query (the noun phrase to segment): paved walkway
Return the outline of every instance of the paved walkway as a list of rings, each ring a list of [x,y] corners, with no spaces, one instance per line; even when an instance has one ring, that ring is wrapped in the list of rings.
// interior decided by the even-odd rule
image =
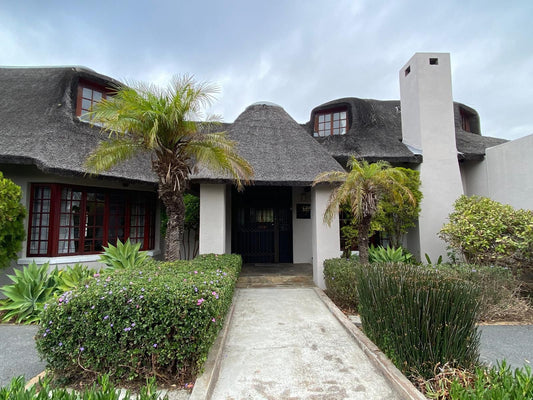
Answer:
[[[223,352],[219,376],[213,391],[212,399],[326,399],[394,399],[399,398],[389,383],[372,364],[352,337],[332,314],[312,288],[259,288],[255,289],[237,289],[234,313]]]
[[[481,333],[480,360],[488,365],[496,365],[498,361],[505,359],[507,363],[512,369],[521,368],[527,365],[533,368],[533,325],[485,325],[480,327]]]
[[[0,387],[7,385],[13,377],[24,375],[27,381],[43,371],[45,367],[45,363],[40,361],[35,346],[34,338],[39,326],[15,325],[2,324],[0,327]]]

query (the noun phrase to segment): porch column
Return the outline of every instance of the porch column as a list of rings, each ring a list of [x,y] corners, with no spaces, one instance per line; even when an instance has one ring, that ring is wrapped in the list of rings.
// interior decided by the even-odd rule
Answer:
[[[311,192],[312,202],[311,218],[312,224],[312,237],[313,259],[313,280],[318,287],[325,289],[325,284],[323,271],[324,267],[324,260],[332,258],[336,258],[340,256],[340,242],[339,223],[338,212],[332,221],[330,226],[323,222],[323,218],[332,188],[326,185],[320,185],[312,188]]]
[[[204,254],[208,253],[223,254],[227,251],[226,245],[228,242],[225,236],[231,233],[227,231],[226,220],[226,184],[200,184],[200,215],[199,238],[199,253]]]

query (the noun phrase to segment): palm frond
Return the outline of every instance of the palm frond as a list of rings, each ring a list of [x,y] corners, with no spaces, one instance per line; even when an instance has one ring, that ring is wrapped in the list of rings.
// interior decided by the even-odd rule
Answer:
[[[108,140],[101,142],[97,148],[89,155],[85,162],[86,169],[92,173],[99,173],[103,171],[108,170],[114,166],[124,161],[129,159],[139,152],[143,150],[143,147],[130,138],[112,138]]]

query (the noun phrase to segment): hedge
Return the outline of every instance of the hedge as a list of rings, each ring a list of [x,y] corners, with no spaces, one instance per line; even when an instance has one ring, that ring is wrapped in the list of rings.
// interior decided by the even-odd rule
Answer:
[[[64,376],[72,376],[88,371],[99,374],[110,373],[114,378],[125,379],[145,378],[152,376],[175,382],[188,382],[201,370],[211,346],[216,338],[231,304],[235,283],[243,261],[238,255],[207,255],[191,261],[165,262],[147,261],[141,268],[120,270],[108,273],[96,274],[93,280],[77,291],[67,292],[45,307],[37,337],[37,349],[50,368]]]

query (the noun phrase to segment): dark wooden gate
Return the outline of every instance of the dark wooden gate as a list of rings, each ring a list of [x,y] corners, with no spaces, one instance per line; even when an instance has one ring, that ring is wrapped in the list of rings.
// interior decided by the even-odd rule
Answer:
[[[290,187],[249,187],[240,193],[234,190],[232,194],[232,252],[241,255],[245,263],[292,263],[292,226],[291,195],[292,191]]]

